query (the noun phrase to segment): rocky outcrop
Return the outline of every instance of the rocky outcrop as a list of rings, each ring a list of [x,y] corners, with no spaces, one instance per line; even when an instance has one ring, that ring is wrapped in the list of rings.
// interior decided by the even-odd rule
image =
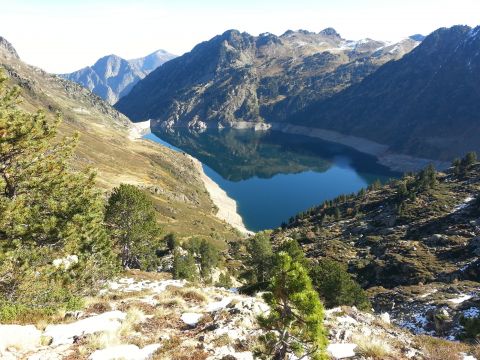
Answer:
[[[0,36],[0,52],[6,57],[10,57],[15,59],[19,59],[19,57],[13,45],[4,38]]]

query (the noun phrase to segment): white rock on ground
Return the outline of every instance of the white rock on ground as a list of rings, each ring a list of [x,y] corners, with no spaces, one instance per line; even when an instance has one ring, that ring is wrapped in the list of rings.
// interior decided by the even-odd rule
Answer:
[[[338,359],[342,359],[351,357],[355,356],[355,352],[354,350],[357,346],[356,344],[350,343],[332,343],[328,345],[327,350],[328,352],[333,358]]]
[[[181,320],[186,324],[190,326],[195,326],[203,316],[203,314],[197,313],[183,313],[181,316]]]
[[[115,331],[121,326],[121,322],[125,319],[126,315],[124,312],[118,311],[111,311],[102,314],[83,319],[73,323],[66,324],[50,325],[45,329],[44,336],[52,337],[52,345],[57,345],[73,343],[74,337],[99,332],[104,332]]]
[[[89,360],[115,360],[119,359],[126,360],[148,360],[153,354],[160,346],[159,344],[152,344],[140,349],[137,345],[125,344],[124,345],[120,345],[109,347],[105,349],[95,351],[94,353],[90,355]]]
[[[32,349],[36,347],[40,344],[42,333],[33,325],[0,325],[0,353],[6,349],[12,347],[23,350],[27,350]]]

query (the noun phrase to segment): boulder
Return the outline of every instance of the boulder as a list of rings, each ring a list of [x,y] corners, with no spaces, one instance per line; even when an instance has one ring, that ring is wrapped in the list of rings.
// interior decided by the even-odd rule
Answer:
[[[0,325],[0,355],[6,348],[13,347],[19,350],[30,350],[40,345],[42,334],[35,326],[31,325]]]

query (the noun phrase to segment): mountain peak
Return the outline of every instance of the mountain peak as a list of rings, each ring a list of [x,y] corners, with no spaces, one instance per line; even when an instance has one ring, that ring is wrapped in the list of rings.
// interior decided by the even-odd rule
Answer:
[[[416,41],[419,41],[420,42],[424,40],[426,36],[425,36],[421,34],[416,34],[409,36],[409,39]]]
[[[339,33],[333,28],[332,27],[328,27],[321,31],[320,32],[319,34],[327,36],[330,36],[341,37]]]
[[[20,59],[20,57],[18,55],[18,54],[12,44],[4,38],[0,36],[0,50],[1,50],[11,57],[15,58],[16,59]]]

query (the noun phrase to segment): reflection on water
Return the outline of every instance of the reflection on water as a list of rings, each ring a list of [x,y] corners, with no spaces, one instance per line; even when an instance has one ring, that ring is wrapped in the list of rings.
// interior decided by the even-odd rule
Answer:
[[[284,134],[276,131],[258,132],[251,130],[241,130],[225,129],[223,130],[211,130],[201,133],[190,132],[186,130],[160,131],[144,136],[149,139],[188,153],[201,161],[207,174],[237,202],[239,212],[248,228],[255,231],[277,227],[291,216],[310,207],[342,194],[355,192],[378,179],[384,181],[399,174],[391,172],[386,168],[377,164],[373,157],[362,154],[344,146],[302,136]]]

